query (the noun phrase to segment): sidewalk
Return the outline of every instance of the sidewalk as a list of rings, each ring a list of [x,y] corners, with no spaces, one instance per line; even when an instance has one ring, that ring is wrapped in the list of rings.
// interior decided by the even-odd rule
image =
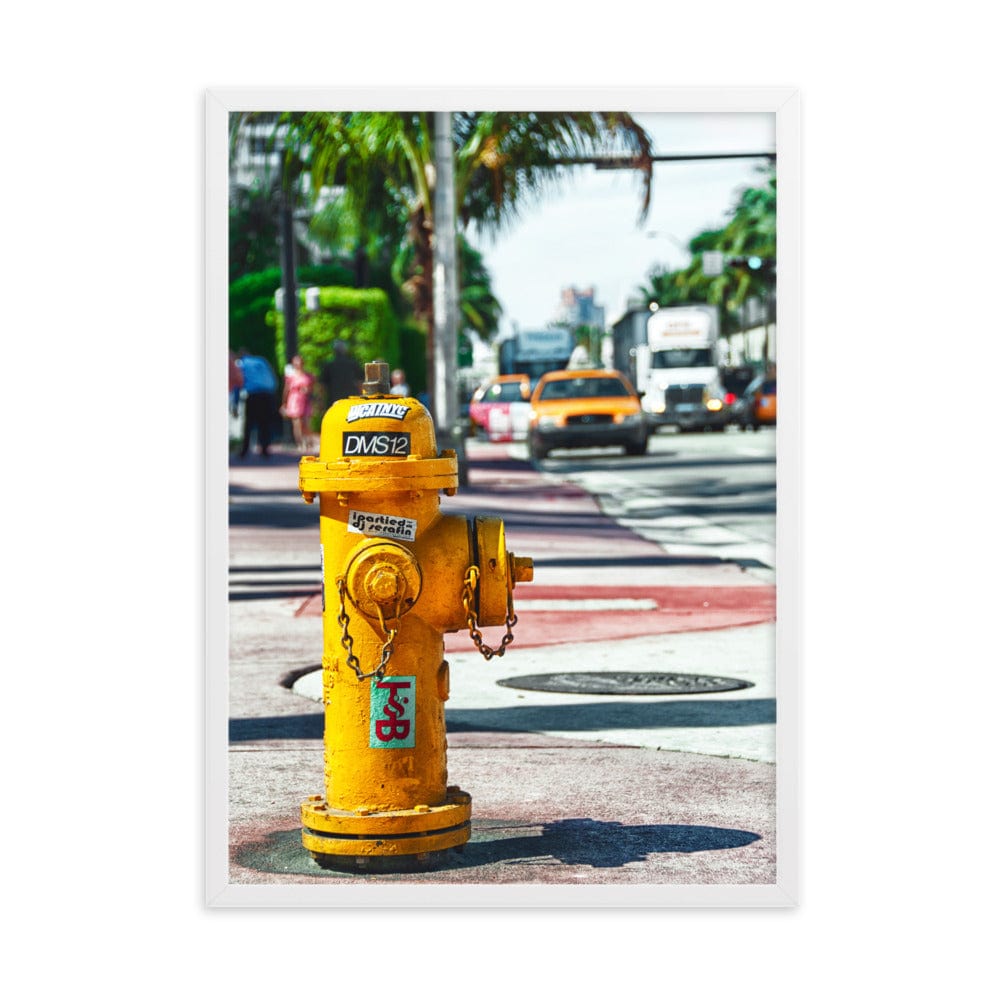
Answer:
[[[507,655],[484,662],[465,633],[446,637],[452,691],[447,707],[449,781],[473,795],[473,838],[463,853],[435,871],[397,875],[339,874],[319,870],[299,845],[300,800],[323,789],[320,653],[318,511],[302,502],[297,491],[297,456],[276,454],[267,462],[254,458],[231,466],[230,879],[233,884],[498,884],[765,885],[775,883],[773,591],[728,562],[675,557],[604,516],[588,494],[508,457],[506,446],[468,442],[470,483],[441,504],[446,513],[487,513],[504,518],[509,550],[535,559],[535,580],[514,592],[519,623]],[[753,683],[744,690],[686,696],[607,696],[551,693],[499,686],[497,680],[566,671],[654,671],[718,675]]]

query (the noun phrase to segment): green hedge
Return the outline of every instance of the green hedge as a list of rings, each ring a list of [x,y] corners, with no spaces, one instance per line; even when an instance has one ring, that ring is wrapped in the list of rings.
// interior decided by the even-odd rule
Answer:
[[[427,369],[426,354],[427,337],[423,326],[409,319],[400,324],[400,367],[406,372],[408,385],[412,395],[417,396],[426,390],[426,373]]]
[[[274,294],[281,286],[281,269],[277,267],[245,275],[229,285],[229,346],[235,351],[244,345],[250,352],[266,358],[273,366],[278,363],[275,350],[274,325],[268,318],[274,309]],[[325,285],[350,285],[353,280],[353,272],[339,264],[303,266],[297,269],[297,283],[302,287]]]
[[[305,369],[317,376],[325,363],[333,357],[335,340],[345,340],[355,358],[362,364],[376,360],[384,360],[392,367],[400,366],[400,346],[399,325],[385,292],[380,289],[359,289],[340,287],[320,287],[319,292],[319,308],[311,311],[306,309],[305,288],[299,291],[299,309],[298,349]],[[278,371],[282,371],[286,362],[284,344],[284,317],[272,308],[267,321],[274,325],[272,346]]]
[[[406,371],[409,386],[414,396],[426,390],[426,334],[422,326],[411,320],[400,320],[391,298],[381,289],[353,289],[353,271],[340,264],[298,267],[299,302],[299,350],[306,369],[316,375],[331,355],[333,339],[345,339],[360,364],[380,358]],[[285,364],[283,317],[276,314],[273,295],[281,286],[281,268],[272,268],[238,278],[229,287],[229,345],[234,351],[242,346],[269,361],[280,376]],[[320,310],[314,313],[305,309],[305,289],[309,287],[320,287]]]
[[[244,346],[253,354],[264,357],[273,365],[275,361],[273,327],[268,324],[267,317],[274,307],[274,293],[281,285],[281,268],[273,268],[265,271],[247,275],[232,283],[229,288],[229,347],[235,351]]]

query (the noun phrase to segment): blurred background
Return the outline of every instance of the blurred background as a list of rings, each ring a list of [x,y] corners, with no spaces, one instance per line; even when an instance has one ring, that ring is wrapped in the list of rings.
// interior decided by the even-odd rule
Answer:
[[[663,423],[671,392],[650,376],[668,363],[651,349],[646,328],[653,312],[697,305],[710,314],[707,341],[718,377],[711,388],[734,423],[743,417],[741,396],[754,378],[772,374],[777,357],[775,136],[773,113],[544,113],[256,112],[231,113],[229,193],[229,342],[233,353],[242,348],[269,361],[281,380],[295,354],[318,383],[311,430],[315,431],[326,404],[318,381],[339,340],[360,363],[378,358],[404,373],[408,390],[430,406],[443,437],[490,433],[469,411],[475,392],[488,403],[498,376],[529,375],[528,394],[544,371],[573,365],[619,369],[641,395],[653,429]],[[499,407],[494,435],[524,436],[528,420]],[[240,438],[242,414],[235,408],[230,436]]]

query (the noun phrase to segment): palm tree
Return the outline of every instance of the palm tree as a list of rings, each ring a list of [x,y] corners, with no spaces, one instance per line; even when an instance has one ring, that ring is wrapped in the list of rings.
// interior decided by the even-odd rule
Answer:
[[[460,294],[459,333],[474,332],[484,340],[490,340],[498,331],[502,307],[492,291],[491,277],[480,252],[473,247],[466,237],[460,236],[457,241]],[[414,270],[415,250],[411,243],[406,243],[400,247],[393,264],[393,278],[397,285],[404,283],[406,275]]]
[[[502,308],[492,291],[490,274],[484,263],[481,253],[474,248],[464,236],[458,239],[460,299],[460,334],[474,332],[482,339],[488,341],[498,332]]]
[[[463,227],[474,220],[486,231],[499,229],[517,217],[523,207],[544,194],[556,190],[579,164],[571,162],[593,156],[630,155],[642,178],[642,198],[639,218],[643,218],[649,206],[652,172],[652,141],[630,115],[620,112],[556,113],[478,112],[453,114],[456,202]]]
[[[689,283],[707,282],[712,301],[725,302],[736,309],[751,297],[767,298],[774,290],[774,267],[776,252],[776,177],[771,173],[763,186],[744,189],[732,211],[730,220],[722,230],[700,234],[691,241],[691,250],[695,257]],[[706,278],[701,272],[701,253],[709,249],[722,251],[730,262],[743,261],[753,257],[768,265],[756,269],[737,263],[729,265],[722,275],[714,279]]]
[[[776,179],[772,172],[762,186],[744,189],[730,212],[730,220],[722,229],[700,232],[687,244],[693,260],[686,269],[670,272],[651,272],[648,276],[648,284],[639,291],[648,303],[655,301],[661,306],[694,302],[703,302],[720,306],[723,328],[739,328],[738,311],[748,298],[757,298],[766,303],[772,303],[775,287],[776,239]],[[702,254],[707,251],[722,251],[728,262],[721,275],[705,275],[702,266]],[[746,261],[758,257],[760,267],[750,267]]]
[[[652,171],[651,140],[629,114],[616,112],[535,113],[529,112],[469,112],[453,114],[457,214],[463,229],[473,220],[486,232],[508,225],[526,206],[564,181],[575,167],[569,160],[620,153],[630,155],[643,181],[640,220],[648,209]],[[282,114],[279,125],[289,127],[284,146],[306,159],[314,187],[341,185],[358,218],[375,218],[390,204],[400,207],[407,220],[407,235],[415,253],[406,283],[416,317],[433,330],[434,137],[432,112],[307,112]]]
[[[358,253],[369,250],[388,219],[406,219],[406,237],[413,250],[411,265],[401,279],[415,316],[427,329],[428,357],[433,356],[434,317],[433,264],[435,156],[432,112],[290,112],[280,115],[274,129],[282,129],[286,170],[309,169],[314,192],[325,186],[338,188],[356,223]],[[503,228],[540,197],[555,190],[586,160],[597,156],[627,157],[642,181],[638,221],[644,219],[650,200],[653,161],[651,139],[629,114],[622,112],[462,112],[451,114],[457,218],[463,230],[473,221],[486,233]],[[469,294],[460,305],[465,321],[476,324]],[[255,115],[233,115],[233,133]]]
[[[245,189],[236,188],[230,192],[229,207],[229,281],[233,282],[245,274],[262,270],[279,265],[278,244],[278,216],[280,205],[280,192],[269,186],[263,185],[259,188]]]
[[[698,300],[692,298],[691,290],[683,281],[684,271],[665,271],[651,270],[647,276],[648,284],[638,289],[647,306],[655,302],[659,306],[672,306]]]
[[[406,221],[401,215],[397,206],[388,201],[377,208],[374,202],[359,206],[347,191],[342,191],[325,202],[314,213],[309,222],[309,237],[337,258],[349,262],[353,270],[355,287],[364,288],[383,284],[392,271],[401,246],[405,243]],[[393,288],[386,287],[395,303],[398,296],[392,296]]]

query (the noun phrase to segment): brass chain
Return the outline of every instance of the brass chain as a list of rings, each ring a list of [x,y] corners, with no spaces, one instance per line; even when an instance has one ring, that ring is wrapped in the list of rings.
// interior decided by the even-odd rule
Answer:
[[[470,565],[464,578],[463,595],[463,604],[466,614],[466,620],[472,640],[481,654],[487,661],[495,656],[502,657],[507,647],[514,640],[513,629],[518,620],[513,611],[512,589],[508,582],[507,593],[507,612],[505,621],[506,631],[497,648],[492,648],[484,642],[482,634],[478,627],[477,617],[474,605],[475,601],[475,589],[478,583],[479,571],[478,566]]]
[[[379,617],[386,639],[382,646],[379,664],[373,672],[363,673],[358,657],[353,653],[353,639],[349,632],[350,619],[346,610],[346,580],[341,576],[337,581],[337,586],[340,599],[340,611],[336,621],[341,625],[343,632],[341,643],[347,654],[347,664],[355,673],[359,681],[374,677],[381,680],[384,675],[387,665],[394,651],[393,643],[399,629],[387,628],[379,607]],[[397,607],[397,621],[399,616]]]

